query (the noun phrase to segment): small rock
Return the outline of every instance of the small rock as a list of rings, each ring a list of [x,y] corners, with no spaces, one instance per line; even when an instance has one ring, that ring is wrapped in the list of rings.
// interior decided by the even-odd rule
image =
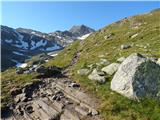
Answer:
[[[91,115],[94,116],[98,115],[99,114],[97,110],[93,109],[91,111]]]
[[[15,87],[10,90],[10,94],[13,96],[15,96],[22,93],[22,89],[21,88],[17,88]]]
[[[109,65],[103,68],[102,67],[102,71],[108,74],[109,75],[113,75],[117,70],[120,64],[118,63],[113,63]]]
[[[43,66],[37,66],[39,67],[35,68],[35,72],[39,73],[40,74],[44,75],[46,71],[46,68]]]
[[[159,57],[156,63],[160,65],[160,59]]]
[[[27,98],[25,93],[21,93],[23,94],[18,94],[14,99],[15,102],[17,103],[21,101],[22,102],[28,101],[27,100]]]
[[[16,73],[19,74],[23,74],[23,72],[24,72],[22,68],[20,68],[16,70]]]
[[[120,63],[124,61],[126,58],[125,57],[121,57],[117,59],[117,62],[121,62]]]
[[[80,85],[76,83],[73,83],[69,84],[69,87],[75,88],[79,88],[80,86]]]
[[[127,49],[131,47],[130,45],[124,44],[126,45],[121,45],[121,49]]]
[[[100,60],[99,64],[102,65],[109,65],[111,63],[106,59],[100,59]]]
[[[29,105],[25,107],[25,110],[29,113],[30,113],[34,112],[33,107],[30,105]]]
[[[85,69],[81,69],[77,71],[78,74],[83,76],[84,75],[88,75],[90,71],[91,70]]]
[[[104,83],[105,81],[105,76],[103,75],[106,75],[102,72],[98,72],[97,69],[94,69],[90,75],[87,77],[91,80],[96,81],[100,83]]]

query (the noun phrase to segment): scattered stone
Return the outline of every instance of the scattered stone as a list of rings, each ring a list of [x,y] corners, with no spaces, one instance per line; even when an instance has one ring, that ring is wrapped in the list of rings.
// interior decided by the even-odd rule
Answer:
[[[15,87],[10,90],[10,94],[13,96],[15,96],[22,93],[22,89],[21,88],[17,88]]]
[[[127,49],[131,47],[131,45],[125,44],[123,45],[121,45],[121,49]]]
[[[89,79],[95,81],[99,83],[104,83],[105,81],[105,74],[102,72],[98,72],[97,69],[94,69],[90,75],[88,77]]]
[[[91,70],[97,67],[97,65],[95,64],[91,64],[86,66]]]
[[[102,65],[109,65],[111,63],[106,59],[100,59],[100,60],[99,64]]]
[[[72,82],[74,83],[69,84],[69,87],[74,88],[79,88],[81,86],[79,84]]]
[[[46,68],[43,66],[37,66],[39,67],[35,68],[35,72],[40,73],[38,74],[44,75],[46,71]]]
[[[101,58],[105,57],[105,55],[100,55],[97,57]]]
[[[103,68],[102,67],[102,71],[108,74],[108,75],[112,75],[117,71],[120,64],[118,63],[113,63],[109,65]]]
[[[91,115],[94,116],[98,115],[99,114],[98,111],[94,110],[96,109],[91,109]]]
[[[148,59],[137,53],[136,54],[132,54],[123,61],[118,70],[114,76],[111,82],[111,89],[131,99],[138,100],[139,100],[146,97],[149,98],[160,99],[160,95],[158,91],[160,91],[160,66],[155,63],[156,62],[151,61]]]
[[[104,37],[105,40],[112,40],[114,35],[114,33],[110,33],[105,36]]]
[[[124,61],[126,58],[125,57],[121,57],[117,59],[117,62],[121,62],[120,63]]]
[[[25,110],[29,113],[30,113],[34,112],[33,107],[30,105],[29,105],[25,107]]]
[[[17,103],[21,101],[22,102],[26,102],[27,100],[26,94],[24,93],[20,94],[19,94],[15,96],[14,101]]]
[[[63,99],[64,97],[64,96],[63,92],[59,91],[58,90],[55,94],[54,96],[53,94],[52,100],[60,101],[62,97]]]
[[[18,68],[17,70],[16,68],[16,73],[19,74],[23,74],[23,72],[24,72],[22,68]]]
[[[138,33],[135,34],[130,37],[132,38],[136,38],[134,37],[138,36]]]
[[[85,69],[81,69],[77,71],[78,74],[83,76],[84,75],[88,75],[90,71],[91,70]]]

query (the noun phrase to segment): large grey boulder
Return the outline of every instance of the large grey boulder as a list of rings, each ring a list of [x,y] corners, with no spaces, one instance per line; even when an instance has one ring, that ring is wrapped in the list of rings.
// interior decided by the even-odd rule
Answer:
[[[146,58],[139,54],[135,53],[133,54],[132,54],[124,60],[124,61],[120,66],[118,70],[114,76],[111,82],[111,89],[131,99],[138,100],[142,98],[156,98],[160,99],[160,66],[152,61]]]
[[[97,69],[94,69],[90,75],[88,77],[89,79],[95,81],[99,83],[104,83],[105,81],[105,74],[102,72],[98,72]]]
[[[118,63],[113,63],[109,65],[103,68],[102,67],[102,71],[108,74],[109,75],[113,75],[117,70],[120,64]]]

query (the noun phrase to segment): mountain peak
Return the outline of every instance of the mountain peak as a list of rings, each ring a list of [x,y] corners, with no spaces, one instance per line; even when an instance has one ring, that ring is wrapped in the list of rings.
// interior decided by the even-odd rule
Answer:
[[[86,27],[88,26],[81,24],[83,25],[75,25],[68,31],[70,32],[76,36],[77,37],[78,36],[82,36],[89,33],[96,31],[95,30],[89,27]]]

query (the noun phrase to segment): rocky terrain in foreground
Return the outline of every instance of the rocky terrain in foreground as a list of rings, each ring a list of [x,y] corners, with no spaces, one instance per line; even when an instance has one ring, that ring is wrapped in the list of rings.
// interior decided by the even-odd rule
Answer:
[[[10,109],[14,111],[10,113],[12,115],[8,118],[4,120],[8,120],[37,120],[35,119],[44,120],[79,120],[83,118],[92,120],[96,120],[100,119],[98,115],[99,114],[97,110],[96,109],[96,104],[86,93],[81,90],[80,85],[74,82],[68,78],[62,78],[58,79],[54,78],[47,78],[45,79],[41,79],[40,81],[30,84],[26,84],[23,89],[17,88],[13,88],[11,91],[12,96],[14,97],[15,105],[10,106]]]

